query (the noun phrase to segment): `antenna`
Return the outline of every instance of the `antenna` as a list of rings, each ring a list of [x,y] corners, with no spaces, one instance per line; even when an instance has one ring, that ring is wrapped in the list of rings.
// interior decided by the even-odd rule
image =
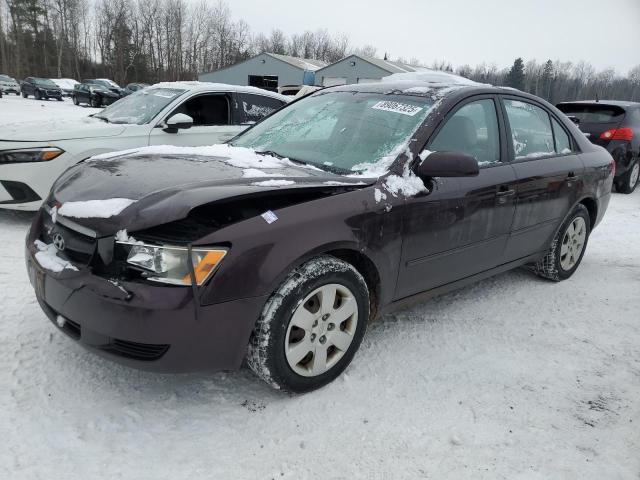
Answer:
[[[596,91],[596,100],[594,101],[599,102],[598,94]]]

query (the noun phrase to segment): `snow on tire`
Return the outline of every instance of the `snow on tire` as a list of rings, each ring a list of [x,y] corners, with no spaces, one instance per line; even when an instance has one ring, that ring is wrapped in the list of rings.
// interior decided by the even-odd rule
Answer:
[[[577,269],[580,264],[586,248],[590,231],[590,216],[586,207],[579,203],[563,223],[554,237],[546,254],[532,266],[532,270],[539,276],[555,281],[559,281],[569,278]]]
[[[301,393],[320,388],[338,377],[351,361],[363,338],[369,317],[369,292],[364,278],[352,265],[334,257],[325,255],[313,259],[293,270],[266,303],[254,329],[248,348],[247,363],[256,374],[274,388],[294,393]]]

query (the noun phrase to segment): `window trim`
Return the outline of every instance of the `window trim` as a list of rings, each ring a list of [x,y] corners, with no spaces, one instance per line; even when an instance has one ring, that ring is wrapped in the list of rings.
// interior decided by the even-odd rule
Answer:
[[[499,152],[500,158],[498,162],[478,166],[481,170],[498,167],[508,164],[508,153],[505,148],[506,140],[506,133],[500,102],[496,95],[491,93],[484,93],[465,97],[451,107],[447,113],[440,121],[436,127],[429,136],[420,151],[421,152],[428,148],[433,140],[435,139],[446,123],[462,108],[471,103],[484,100],[493,100],[498,126],[499,144]]]
[[[554,150],[553,154],[545,155],[532,158],[516,158],[513,146],[513,141],[505,142],[508,151],[509,161],[513,164],[552,158],[559,158],[577,154],[581,152],[575,139],[560,119],[544,105],[534,99],[519,96],[511,94],[499,94],[499,102],[503,112],[506,134],[506,138],[512,139],[512,132],[505,103],[506,100],[513,100],[531,104],[543,110],[549,116],[549,120],[554,146]],[[571,146],[571,152],[563,154],[555,151],[556,147],[556,138],[551,119],[557,120],[556,121],[568,136]]]

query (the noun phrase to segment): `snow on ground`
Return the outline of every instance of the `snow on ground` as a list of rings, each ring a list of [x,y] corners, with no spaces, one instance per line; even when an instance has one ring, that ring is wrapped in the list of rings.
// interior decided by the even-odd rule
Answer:
[[[0,450],[0,479],[164,478],[277,479],[353,478],[550,479],[638,479],[640,466],[640,190],[629,196],[615,194],[604,221],[592,235],[584,261],[572,279],[558,284],[544,281],[523,270],[507,273],[386,317],[372,325],[353,363],[339,380],[315,393],[292,397],[272,390],[246,370],[234,373],[169,375],[146,373],[119,366],[87,352],[56,329],[37,306],[23,263],[23,242],[30,215],[0,212],[0,375],[0,429],[4,445]]]
[[[89,115],[102,110],[83,106],[75,106],[70,98],[65,98],[63,102],[55,100],[44,100],[38,101],[30,97],[27,99],[11,94],[5,94],[0,100],[0,125],[7,124],[12,124],[18,122],[32,121],[44,118],[56,120],[67,119],[74,119]],[[0,139],[2,130],[0,127]]]

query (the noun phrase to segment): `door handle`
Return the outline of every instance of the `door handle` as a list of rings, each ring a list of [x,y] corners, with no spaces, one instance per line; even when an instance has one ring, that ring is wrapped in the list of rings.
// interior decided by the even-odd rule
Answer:
[[[570,171],[567,176],[566,179],[569,180],[573,180],[577,178],[577,177],[575,173],[576,172]]]
[[[509,187],[509,186],[504,185],[499,187],[498,186],[498,190],[496,194],[497,202],[499,204],[504,204],[507,202],[507,198],[511,196],[515,195],[515,190],[510,188]]]

